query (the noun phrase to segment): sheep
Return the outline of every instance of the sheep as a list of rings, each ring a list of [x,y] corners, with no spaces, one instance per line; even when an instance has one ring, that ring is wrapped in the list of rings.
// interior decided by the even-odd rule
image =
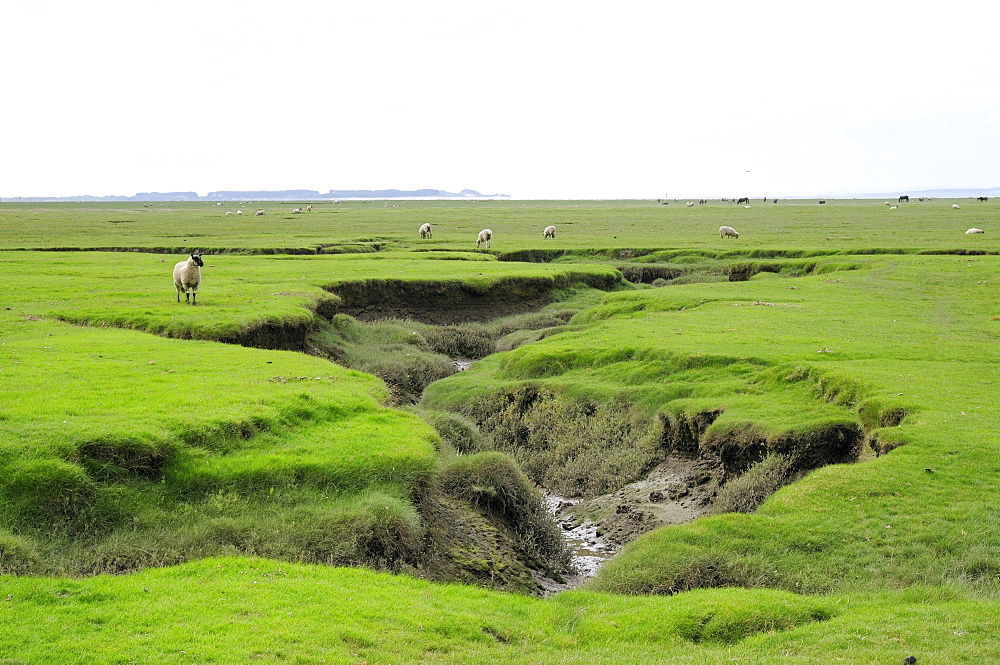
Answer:
[[[177,302],[180,302],[180,295],[182,291],[185,292],[186,302],[196,306],[196,293],[201,280],[201,274],[200,269],[204,264],[200,253],[192,253],[189,258],[183,261],[176,263],[173,270],[173,278],[177,294]]]
[[[957,204],[952,204],[951,208],[956,210],[961,208],[960,207],[958,204]]]
[[[237,210],[236,213],[236,215],[242,215],[243,213],[243,211],[241,210]]]
[[[226,213],[225,211],[225,216],[232,216],[233,214],[233,212],[231,211],[227,211]]]
[[[313,211],[312,210],[312,205],[307,205],[306,207],[306,211],[309,212]]]
[[[554,225],[548,225],[543,231],[543,238],[555,238],[556,233],[556,229]]]
[[[897,210],[898,208],[898,206],[890,206],[889,209],[892,210]]]
[[[686,202],[685,205],[687,207],[694,207],[696,203],[692,202]]]
[[[971,228],[964,233],[968,234],[983,234],[984,232],[983,230],[976,228],[972,227],[974,228]]]
[[[719,228],[720,238],[724,238],[729,237],[738,238],[739,236],[738,232],[734,228],[727,226],[722,226]]]
[[[255,212],[255,216],[264,216],[265,214],[265,210],[259,210]]]
[[[432,231],[430,223],[425,223],[421,225],[418,231],[421,239],[432,238]]]
[[[296,208],[291,211],[293,214],[296,213],[301,213],[302,211],[302,209],[300,208]]]
[[[492,236],[492,231],[489,229],[483,229],[478,235],[476,243],[477,250],[483,243],[487,249],[490,247],[490,243]]]

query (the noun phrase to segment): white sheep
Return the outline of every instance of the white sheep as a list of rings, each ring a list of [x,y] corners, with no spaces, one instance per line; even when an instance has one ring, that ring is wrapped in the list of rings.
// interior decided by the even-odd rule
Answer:
[[[694,207],[696,203],[692,202],[686,202],[685,205],[687,207]]]
[[[952,204],[951,208],[954,209],[960,209],[960,206],[957,204]]]
[[[173,278],[177,294],[177,302],[180,302],[180,295],[182,291],[186,294],[186,302],[196,306],[196,293],[201,280],[201,274],[200,269],[204,264],[200,253],[192,253],[188,259],[175,264],[173,271]]]
[[[425,223],[420,226],[418,231],[421,238],[424,239],[432,237],[432,229],[430,223]]]
[[[264,216],[265,214],[265,210],[259,210],[255,212],[255,216]]]
[[[983,234],[984,232],[983,230],[976,228],[972,227],[974,228],[971,228],[964,233],[968,234]]]
[[[313,211],[312,210],[312,205],[307,205],[306,207],[306,211],[309,212]]]
[[[738,232],[734,228],[727,226],[722,226],[719,228],[720,238],[724,238],[729,237],[738,238],[739,236]]]
[[[301,213],[303,210],[300,208],[296,208],[291,211],[293,214],[296,213]]]
[[[898,208],[898,206],[890,206],[889,209],[892,210],[897,210]]]
[[[231,211],[227,211],[226,213],[225,211],[225,216],[232,216],[233,214],[233,212]]]
[[[555,238],[556,234],[556,227],[553,225],[548,225],[543,231],[543,238]]]
[[[242,215],[243,213],[243,211],[241,210],[237,210],[236,213],[236,215]]]
[[[484,229],[479,233],[477,239],[476,244],[477,250],[483,243],[487,249],[490,247],[490,243],[492,236],[492,231],[489,229]]]

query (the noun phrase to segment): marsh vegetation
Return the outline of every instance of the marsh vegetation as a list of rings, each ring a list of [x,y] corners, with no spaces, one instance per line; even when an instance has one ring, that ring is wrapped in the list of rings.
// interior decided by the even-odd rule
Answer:
[[[847,662],[984,659],[997,650],[1000,523],[992,507],[997,491],[995,409],[1000,311],[994,296],[999,265],[993,204],[910,203],[892,213],[874,201],[791,202],[745,209],[718,203],[690,209],[644,202],[499,202],[411,202],[394,209],[350,202],[302,216],[271,209],[268,221],[229,218],[198,204],[129,209],[94,205],[3,204],[0,254],[5,286],[0,307],[0,571],[6,596],[0,654],[28,662],[91,649],[107,661],[167,661],[183,650],[204,660],[453,661],[783,661],[792,652],[803,662]],[[545,600],[530,597],[569,571],[558,528],[544,510],[539,486],[573,499],[563,523],[594,522],[621,551],[586,587]],[[196,250],[205,256],[197,308],[177,305],[169,271],[180,255]],[[480,228],[494,230],[490,251],[474,251]],[[719,240],[720,224],[739,229],[738,240]],[[540,230],[550,223],[560,231],[543,245]],[[428,221],[434,238],[421,240],[415,230]],[[454,358],[476,361],[459,373]]]

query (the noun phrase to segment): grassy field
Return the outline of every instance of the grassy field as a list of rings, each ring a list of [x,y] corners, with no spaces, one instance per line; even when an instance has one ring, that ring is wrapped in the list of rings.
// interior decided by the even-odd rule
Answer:
[[[903,662],[988,662],[1000,648],[1000,520],[992,508],[998,492],[1000,421],[993,408],[1000,366],[996,206],[967,200],[911,202],[891,211],[881,200],[686,206],[681,202],[428,202],[319,204],[309,215],[269,202],[264,218],[223,216],[232,205],[3,204],[0,208],[0,250],[5,287],[0,302],[0,538],[0,660],[7,662],[691,662]],[[427,534],[415,499],[445,471],[451,449],[419,415],[438,426],[447,417],[482,430],[531,425],[535,450],[508,449],[531,477],[599,488],[639,475],[672,451],[679,427],[712,413],[695,444],[752,461],[749,450],[777,450],[804,474],[749,513],[725,513],[651,532],[627,547],[583,590],[540,599],[324,563],[390,568]],[[583,298],[537,331],[509,333],[504,326],[446,329],[445,338],[476,333],[505,350],[429,387],[416,411],[390,408],[386,385],[372,377],[296,351],[312,339],[355,350],[375,343],[387,355],[444,347],[432,327],[382,328],[381,338],[338,310],[371,307],[399,292],[433,310],[435,289],[485,302],[471,319],[516,298]],[[207,251],[198,307],[176,304],[169,267],[191,248]],[[802,457],[802,445],[832,432],[856,433],[855,463],[818,465]],[[495,231],[491,252],[471,252],[477,230]],[[617,285],[614,268],[652,282],[661,287]],[[716,231],[724,223],[740,230],[739,240],[721,240]],[[547,410],[515,412],[527,394]],[[432,222],[434,239],[420,242],[415,228]],[[552,222],[558,238],[542,241],[541,229]],[[482,437],[466,453],[490,447]]]
[[[368,252],[395,248],[420,249],[474,250],[477,233],[485,227],[495,231],[490,251],[500,254],[531,249],[552,249],[579,252],[613,249],[703,249],[751,253],[757,251],[867,252],[887,249],[909,251],[967,249],[997,251],[995,203],[942,199],[899,204],[895,211],[875,200],[830,201],[820,206],[815,200],[753,201],[750,208],[717,202],[688,208],[678,201],[663,205],[653,201],[584,202],[561,201],[453,201],[399,202],[399,207],[383,207],[383,202],[318,203],[311,213],[291,214],[296,205],[273,202],[246,205],[247,215],[226,217],[224,212],[236,210],[235,202],[222,207],[206,203],[155,204],[151,209],[140,205],[3,203],[0,207],[0,249],[103,248],[160,248],[173,253],[199,249],[209,252]],[[717,234],[720,225],[730,225],[740,232],[739,242],[721,240]],[[425,222],[433,224],[433,239],[421,241],[416,230]],[[551,223],[557,227],[556,239],[542,239],[542,229]],[[988,232],[979,236],[963,235],[972,226]],[[254,209],[266,209],[264,217],[251,216]]]

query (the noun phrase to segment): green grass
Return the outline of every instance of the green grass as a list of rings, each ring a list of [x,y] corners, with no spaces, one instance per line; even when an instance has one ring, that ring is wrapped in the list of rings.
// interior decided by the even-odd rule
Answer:
[[[649,202],[501,202],[492,203],[340,204],[305,215],[232,219],[195,204],[149,209],[86,205],[3,204],[0,244],[4,248],[167,247],[171,252],[0,252],[5,277],[0,318],[0,569],[47,576],[0,575],[0,658],[16,662],[235,662],[251,659],[299,662],[898,662],[911,653],[921,662],[989,662],[997,651],[1000,525],[992,506],[998,491],[996,396],[1000,307],[993,296],[1000,257],[960,252],[997,252],[991,203],[914,202],[895,211],[870,201],[686,208]],[[586,590],[542,600],[302,562],[406,569],[427,533],[412,497],[442,469],[435,447],[482,450],[469,408],[527,388],[552,394],[557,406],[611,411],[658,441],[638,470],[662,455],[699,413],[722,411],[704,430],[700,445],[738,447],[751,439],[787,447],[836,426],[852,426],[867,437],[863,463],[826,465],[778,491],[750,514],[726,513],[650,533],[628,546]],[[412,413],[388,409],[386,387],[372,377],[297,353],[208,342],[284,340],[293,348],[341,305],[334,293],[404,290],[443,283],[494,299],[510,286],[543,292],[582,280],[613,282],[611,265],[681,271],[664,286],[601,294],[566,323],[575,306],[537,331],[510,331],[502,323],[477,329],[506,351],[431,386],[423,402],[446,443]],[[486,505],[523,481],[515,472],[480,478],[473,458],[457,456],[443,468],[455,489]],[[177,304],[169,274],[180,247],[210,249],[197,308]],[[609,417],[562,430],[539,411],[531,417],[560,453],[583,441],[612,441]],[[477,229],[489,226],[496,234],[491,254],[469,252]],[[556,261],[530,265],[492,259],[504,251]],[[714,230],[724,223],[741,230],[739,241],[721,241]],[[435,225],[434,241],[419,243],[415,230],[425,220]],[[347,331],[361,348],[366,329],[355,321]],[[558,240],[542,241],[540,228],[555,222]],[[964,236],[970,225],[988,230],[982,236]],[[279,247],[313,254],[273,255]]]
[[[995,602],[975,603],[932,590],[849,597],[810,598],[784,592],[739,590],[697,591],[675,598],[619,597],[577,591],[539,600],[349,569],[322,568],[260,560],[220,558],[120,577],[102,576],[85,580],[10,578],[2,580],[1,620],[0,653],[13,662],[237,662],[250,661],[311,663],[496,662],[617,663],[626,662],[727,663],[737,659],[759,663],[888,662],[901,662],[904,656],[916,653],[919,662],[987,662],[997,646],[999,608]]]

